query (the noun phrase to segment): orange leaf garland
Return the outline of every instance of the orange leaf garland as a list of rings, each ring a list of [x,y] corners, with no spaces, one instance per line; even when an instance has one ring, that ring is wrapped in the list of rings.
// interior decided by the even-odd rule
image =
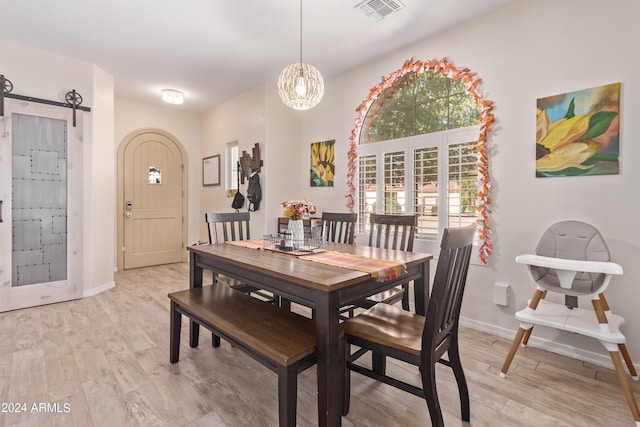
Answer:
[[[369,109],[382,92],[393,85],[399,79],[412,72],[417,73],[432,70],[440,72],[453,80],[461,80],[467,87],[467,91],[473,95],[480,114],[479,119],[481,123],[480,134],[477,141],[477,153],[478,179],[476,184],[478,189],[477,196],[478,200],[477,219],[479,237],[482,242],[479,248],[479,258],[486,265],[492,252],[493,246],[489,221],[489,212],[487,208],[492,202],[489,196],[491,186],[490,181],[488,151],[490,147],[486,136],[492,131],[495,120],[492,112],[494,107],[493,101],[485,99],[479,90],[482,80],[468,68],[457,68],[445,58],[437,60],[425,61],[416,60],[412,57],[404,62],[403,66],[387,76],[383,76],[380,83],[371,88],[369,95],[356,109],[355,125],[351,132],[348,156],[347,191],[347,206],[352,213],[355,206],[355,182],[357,170],[357,154],[356,150],[364,120]]]

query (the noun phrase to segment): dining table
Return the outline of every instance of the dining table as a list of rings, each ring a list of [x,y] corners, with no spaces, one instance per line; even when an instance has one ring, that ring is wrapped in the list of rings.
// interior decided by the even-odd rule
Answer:
[[[326,242],[323,252],[353,259],[399,265],[403,268],[400,274],[384,277],[353,265],[342,265],[338,262],[313,262],[316,255],[298,256],[287,254],[280,251],[265,250],[257,240],[254,245],[228,244],[232,242],[187,247],[190,254],[190,288],[202,287],[203,281],[203,271],[207,270],[230,277],[257,288],[270,291],[285,300],[301,304],[313,309],[315,316],[317,347],[317,388],[318,426],[340,426],[342,417],[343,357],[340,348],[340,309],[355,301],[410,281],[414,282],[415,312],[424,315],[429,299],[429,265],[432,255],[428,254],[377,248],[366,246]],[[200,325],[190,321],[190,345],[197,346]]]

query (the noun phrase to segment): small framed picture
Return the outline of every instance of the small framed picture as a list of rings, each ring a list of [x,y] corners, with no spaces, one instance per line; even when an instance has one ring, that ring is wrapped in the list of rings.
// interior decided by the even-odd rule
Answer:
[[[203,186],[216,186],[220,185],[220,155],[218,154],[203,159]]]

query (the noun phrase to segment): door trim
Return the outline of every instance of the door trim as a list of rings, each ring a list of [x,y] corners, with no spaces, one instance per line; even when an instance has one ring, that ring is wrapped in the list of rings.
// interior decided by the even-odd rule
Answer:
[[[188,179],[186,171],[188,170],[188,159],[183,146],[175,136],[168,132],[157,128],[142,128],[131,132],[122,139],[118,147],[117,158],[117,203],[116,207],[117,227],[116,257],[118,270],[123,270],[124,262],[124,253],[122,250],[124,243],[124,214],[125,210],[124,193],[124,158],[126,149],[129,143],[139,136],[146,134],[156,134],[164,136],[172,142],[178,149],[182,158],[183,167],[183,207],[182,240],[187,243],[188,217]],[[182,257],[184,263],[187,261],[187,251],[185,246]]]

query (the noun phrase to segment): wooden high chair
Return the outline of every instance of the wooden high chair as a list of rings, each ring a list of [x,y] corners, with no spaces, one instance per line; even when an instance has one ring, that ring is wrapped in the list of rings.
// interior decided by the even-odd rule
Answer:
[[[633,379],[638,381],[638,375],[625,345],[626,339],[619,329],[625,320],[620,316],[612,313],[603,294],[613,276],[622,274],[624,269],[619,265],[611,262],[608,248],[599,232],[591,225],[576,221],[564,221],[553,225],[545,232],[536,249],[536,254],[519,255],[515,261],[527,265],[537,285],[536,290],[527,307],[514,315],[521,323],[515,338],[501,370],[500,376],[504,378],[521,342],[527,344],[534,325],[541,325],[571,332],[597,339],[609,352],[614,367],[637,426],[640,426],[640,412],[622,362],[623,357]],[[545,300],[548,292],[565,294],[565,304],[552,303]],[[578,308],[576,299],[580,296],[591,298],[593,310]]]

